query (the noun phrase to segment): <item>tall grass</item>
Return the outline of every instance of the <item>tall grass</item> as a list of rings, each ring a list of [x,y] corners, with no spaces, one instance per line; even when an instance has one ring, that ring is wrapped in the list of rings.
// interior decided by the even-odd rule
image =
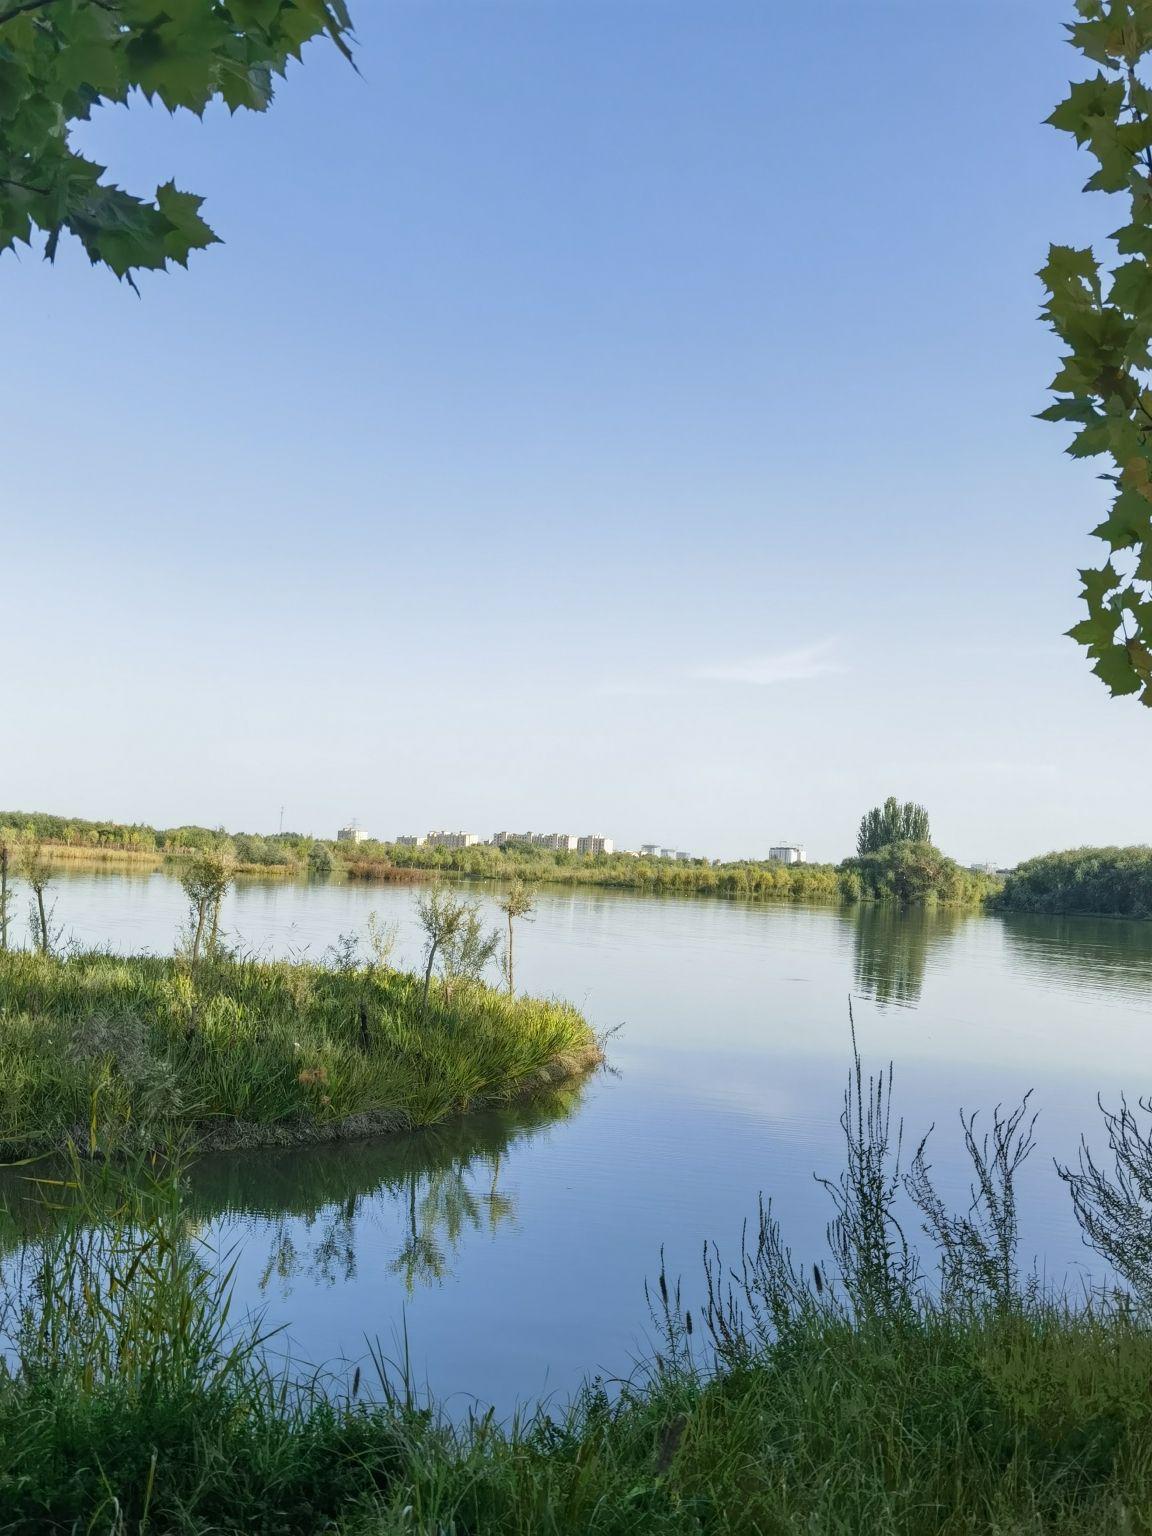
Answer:
[[[844,1103],[844,1173],[829,1180],[829,1251],[814,1264],[791,1255],[768,1206],[733,1267],[709,1253],[702,1308],[691,1309],[662,1272],[651,1296],[664,1339],[649,1365],[626,1385],[589,1384],[566,1412],[532,1411],[503,1426],[479,1411],[452,1425],[378,1365],[341,1386],[270,1370],[256,1323],[230,1317],[228,1258],[212,1254],[183,1220],[180,1163],[98,1168],[77,1160],[67,1185],[72,1217],[28,1257],[28,1283],[12,1298],[0,1371],[0,1530],[165,1533],[253,1532],[281,1536],[336,1530],[351,1536],[527,1536],[727,1533],[868,1536],[1109,1536],[1152,1531],[1152,1299],[1140,1281],[1078,1301],[1042,1294],[1016,1261],[1015,1178],[1032,1145],[1028,1111],[993,1115],[986,1138],[969,1117],[963,1130],[973,1172],[971,1205],[951,1212],[936,1195],[923,1142],[906,1165],[890,1075],[868,1079],[857,1061]],[[1115,1171],[1098,1161],[1067,1170],[1081,1208],[1106,1224],[1110,1200],[1128,1188],[1148,1225],[1148,1199],[1127,1182],[1152,1148],[1145,1117],[1112,1127]],[[900,1225],[897,1200],[909,1195],[940,1262],[932,1267]],[[1087,1224],[1086,1237],[1099,1247],[1102,1227]]]
[[[71,1140],[105,1150],[162,1142],[177,1126],[195,1126],[204,1136],[255,1141],[297,1134],[322,1134],[366,1115],[365,1130],[423,1126],[470,1107],[499,1101],[592,1064],[600,1056],[590,1029],[576,1010],[562,1003],[508,996],[478,983],[458,987],[448,1001],[435,987],[424,1010],[416,977],[374,966],[219,959],[192,968],[176,959],[91,953],[60,958],[18,952],[0,955],[0,1145],[8,1156],[27,1155]]]

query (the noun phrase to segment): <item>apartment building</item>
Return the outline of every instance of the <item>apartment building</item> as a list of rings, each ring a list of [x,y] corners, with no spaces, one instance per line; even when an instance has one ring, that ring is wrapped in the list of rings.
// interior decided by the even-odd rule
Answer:
[[[612,854],[615,850],[614,840],[598,835],[587,835],[577,838],[577,851],[582,854]]]

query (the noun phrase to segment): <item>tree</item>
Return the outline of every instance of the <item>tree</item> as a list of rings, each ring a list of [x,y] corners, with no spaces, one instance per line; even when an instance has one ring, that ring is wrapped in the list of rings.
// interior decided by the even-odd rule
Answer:
[[[166,182],[149,201],[102,180],[104,169],[71,148],[72,129],[103,103],[127,103],[136,92],[174,112],[181,107],[200,115],[217,98],[231,110],[265,111],[273,99],[273,82],[311,39],[325,32],[350,60],[351,22],[344,0],[0,0],[0,252],[31,242],[37,229],[46,235],[45,257],[54,259],[62,232],[78,237],[93,264],[103,264],[132,284],[136,269],[164,269],[170,261],[186,266],[189,254],[218,240],[199,212],[203,200]]]
[[[1144,379],[1152,363],[1152,94],[1136,72],[1152,50],[1152,3],[1148,0],[1075,0],[1080,20],[1068,26],[1071,44],[1097,66],[1095,77],[1077,82],[1046,121],[1087,148],[1098,164],[1083,190],[1124,194],[1129,200],[1127,219],[1112,235],[1121,260],[1105,273],[1092,250],[1053,245],[1040,275],[1048,292],[1043,316],[1068,349],[1050,386],[1057,397],[1040,418],[1075,424],[1077,431],[1067,451],[1076,459],[1109,455],[1112,469],[1100,476],[1114,488],[1110,512],[1093,532],[1110,550],[1102,566],[1080,571],[1087,616],[1066,633],[1087,649],[1094,671],[1113,695],[1139,694],[1141,703],[1152,707],[1152,394]]]
[[[432,972],[438,955],[445,944],[451,943],[465,919],[467,904],[458,900],[447,890],[434,889],[418,899],[417,916],[425,934],[425,970],[423,979],[422,1006],[426,1011]]]
[[[219,937],[219,917],[223,899],[234,880],[234,864],[228,853],[212,850],[204,850],[191,859],[185,867],[180,878],[190,909],[189,959],[194,970],[198,964],[203,952],[214,953]]]
[[[513,953],[514,931],[514,920],[519,919],[531,920],[535,907],[535,892],[519,879],[515,879],[497,904],[505,914],[507,925],[507,935],[505,953],[505,971],[509,994],[514,993],[514,957]]]
[[[52,879],[52,869],[40,838],[32,835],[22,843],[20,849],[20,873],[34,893],[30,905],[29,920],[34,946],[44,955],[51,953],[54,941],[60,934],[53,930],[52,919],[55,908],[46,908],[45,892]]]
[[[478,982],[498,951],[500,940],[499,930],[485,928],[478,905],[467,902],[460,923],[443,944],[441,950],[441,963],[446,997],[450,998],[454,987],[459,982]]]
[[[924,807],[913,802],[900,803],[890,795],[882,807],[873,808],[861,819],[857,840],[857,854],[862,857],[900,841],[930,843],[930,826],[928,814]]]
[[[9,944],[9,932],[11,897],[9,881],[9,850],[6,843],[0,845],[0,952],[7,951]]]

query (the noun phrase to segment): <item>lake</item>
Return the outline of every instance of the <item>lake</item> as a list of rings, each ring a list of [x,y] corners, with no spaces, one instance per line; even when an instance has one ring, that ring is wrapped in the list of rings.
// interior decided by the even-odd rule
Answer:
[[[959,1203],[968,1188],[957,1111],[1011,1103],[1032,1088],[1039,1144],[1023,1175],[1022,1253],[1053,1279],[1079,1284],[1100,1272],[1081,1240],[1052,1159],[1074,1159],[1081,1131],[1104,1144],[1095,1101],[1152,1090],[1152,925],[1117,921],[788,906],[545,886],[517,941],[517,984],[574,1001],[599,1030],[616,1030],[608,1045],[610,1068],[552,1103],[477,1117],[406,1139],[207,1159],[192,1174],[195,1211],[212,1244],[236,1254],[238,1302],[286,1328],[281,1343],[316,1366],[364,1358],[372,1340],[393,1359],[406,1352],[412,1376],[456,1413],[477,1401],[506,1414],[518,1403],[568,1395],[587,1374],[617,1379],[632,1372],[650,1334],[643,1285],[659,1271],[661,1247],[691,1306],[702,1296],[701,1245],[712,1239],[733,1259],[761,1191],[770,1197],[799,1259],[820,1257],[829,1205],[812,1174],[838,1174],[842,1162],[838,1117],[850,1059],[849,999],[866,1068],[895,1063],[896,1103],[912,1145],[935,1122],[933,1163],[942,1190]],[[416,887],[245,881],[227,900],[229,941],[255,953],[321,956],[341,935],[365,933],[370,912],[399,925],[398,963],[417,964]],[[164,874],[70,874],[56,882],[57,920],[80,945],[170,952],[184,910],[179,884]]]

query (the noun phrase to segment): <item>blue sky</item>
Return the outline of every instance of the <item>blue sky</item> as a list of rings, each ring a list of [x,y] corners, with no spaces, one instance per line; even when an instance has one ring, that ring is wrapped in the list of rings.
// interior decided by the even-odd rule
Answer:
[[[860,812],[889,791],[927,803],[938,841],[962,858],[1010,860],[1055,846],[1148,838],[1136,809],[1152,768],[1152,715],[1108,696],[1062,631],[1080,616],[1075,568],[1097,558],[1098,468],[1065,459],[1060,429],[1037,422],[1056,347],[1036,318],[1047,242],[1096,239],[1119,221],[1106,199],[1080,196],[1089,167],[1042,121],[1080,67],[1050,3],[963,0],[786,5],[736,0],[358,0],[359,78],[327,46],[314,44],[266,117],[169,118],[142,105],[102,112],[84,137],[114,179],[137,190],[169,178],[199,193],[224,243],[134,294],[65,246],[54,268],[30,254],[0,260],[6,454],[0,493],[6,669],[0,804],[95,816],[274,829],[283,803],[287,825],[325,835],[350,815],[380,836],[441,826],[589,831],[720,855],[758,854],[784,836],[827,858],[848,852]]]

